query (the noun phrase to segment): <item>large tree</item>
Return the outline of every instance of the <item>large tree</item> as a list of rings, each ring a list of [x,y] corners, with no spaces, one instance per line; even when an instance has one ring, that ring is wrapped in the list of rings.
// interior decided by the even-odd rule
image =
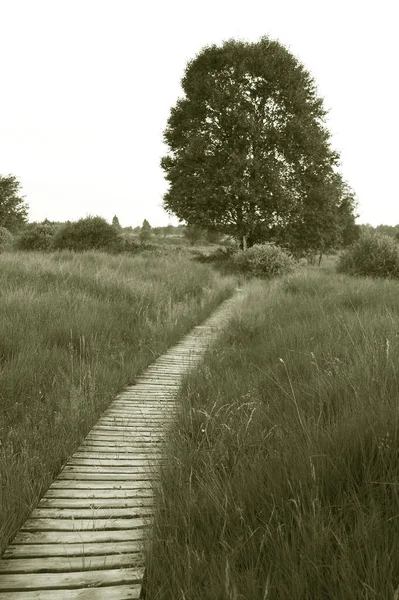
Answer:
[[[11,175],[5,176],[0,176],[0,226],[6,228],[11,231],[17,230],[26,223],[28,208],[24,200],[20,195],[20,184],[15,176]]]
[[[164,197],[164,209],[187,223],[214,229],[232,235],[241,241],[244,247],[256,230],[287,226],[301,211],[299,207],[315,187],[320,191],[338,164],[338,154],[330,147],[330,135],[325,125],[325,113],[322,100],[317,96],[315,82],[297,59],[281,44],[265,37],[256,43],[247,43],[231,40],[218,47],[214,45],[203,49],[187,66],[182,82],[184,95],[171,110],[164,137],[170,151],[160,162],[170,186]]]

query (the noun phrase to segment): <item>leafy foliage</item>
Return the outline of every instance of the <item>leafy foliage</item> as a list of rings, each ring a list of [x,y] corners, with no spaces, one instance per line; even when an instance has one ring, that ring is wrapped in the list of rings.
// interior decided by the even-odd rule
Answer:
[[[83,218],[76,222],[68,222],[58,230],[54,237],[54,249],[81,251],[91,250],[110,249],[115,243],[117,237],[117,233],[114,227],[101,217],[97,216],[91,216]]]
[[[268,278],[280,275],[285,275],[293,272],[297,269],[297,264],[293,257],[283,249],[276,245],[267,243],[268,244],[256,244],[246,251],[240,251],[233,256],[234,263],[239,270],[245,273],[262,278]]]
[[[281,44],[264,37],[257,43],[245,43],[231,40],[218,47],[214,45],[203,50],[187,66],[182,84],[185,95],[171,111],[164,137],[170,149],[170,154],[162,158],[161,163],[170,186],[164,197],[164,209],[189,223],[214,228],[244,241],[260,228],[285,227],[293,218],[305,220],[303,202],[312,197],[311,210],[323,211],[324,205],[321,199],[330,195],[327,182],[333,178],[333,168],[338,164],[338,154],[330,148],[330,135],[324,125],[325,113],[321,99],[317,97],[315,84],[310,75],[293,55]]]
[[[375,233],[364,233],[357,241],[345,250],[341,255],[337,265],[338,272],[354,275],[376,277],[399,278],[399,245],[395,239],[387,235]]]
[[[34,223],[27,225],[23,232],[19,237],[16,243],[17,248],[21,250],[32,251],[46,251],[52,249],[54,236],[59,227],[50,223],[42,222],[44,223]]]
[[[0,252],[1,252],[6,249],[10,246],[13,240],[13,235],[5,228],[0,226]]]
[[[15,176],[10,175],[6,176],[0,176],[0,226],[6,228],[10,231],[18,230],[27,220],[28,207],[20,195],[20,184]]]
[[[335,248],[340,247],[352,237],[356,235],[353,230],[355,218],[354,212],[356,201],[353,193],[338,173],[332,172],[325,180],[322,186],[315,186],[309,190],[302,203],[297,206],[296,214],[288,225],[282,232],[279,242],[288,248],[298,257],[317,253],[321,255]]]

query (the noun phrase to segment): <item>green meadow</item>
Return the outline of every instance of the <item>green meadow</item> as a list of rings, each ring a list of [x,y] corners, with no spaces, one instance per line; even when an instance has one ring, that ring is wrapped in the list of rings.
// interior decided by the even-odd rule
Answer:
[[[209,268],[175,252],[163,257],[144,253],[136,257],[110,255],[98,252],[42,254],[41,253],[0,253],[0,551],[4,548],[68,458],[119,390],[131,382],[159,355],[210,314],[219,303],[231,294],[235,284],[235,279],[218,275]]]
[[[324,268],[305,268],[291,276],[271,281],[254,281],[247,283],[232,320],[214,348],[208,351],[200,368],[186,378],[179,397],[179,415],[170,432],[157,497],[153,534],[146,550],[148,600],[317,600],[399,599],[399,282],[336,275],[328,261]]]

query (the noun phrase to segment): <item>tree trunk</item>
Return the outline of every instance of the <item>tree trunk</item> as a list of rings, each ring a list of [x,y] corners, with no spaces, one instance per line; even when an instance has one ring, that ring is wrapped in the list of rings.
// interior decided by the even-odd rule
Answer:
[[[243,251],[245,252],[247,249],[247,236],[244,234],[242,238],[242,243]]]
[[[323,251],[320,251],[318,263],[318,266],[320,266],[322,259],[323,255]]]

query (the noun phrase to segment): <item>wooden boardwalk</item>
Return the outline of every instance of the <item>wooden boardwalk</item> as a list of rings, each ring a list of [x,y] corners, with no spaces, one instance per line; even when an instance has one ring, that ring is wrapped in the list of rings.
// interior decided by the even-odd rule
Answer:
[[[157,479],[157,468],[162,458],[162,441],[176,410],[175,400],[183,375],[200,361],[204,351],[216,336],[229,317],[235,297],[224,302],[202,325],[194,328],[182,341],[156,360],[134,384],[124,389],[111,404],[70,459],[4,553],[0,565],[0,598],[4,600],[120,600],[140,598],[144,571],[142,544],[151,521],[153,502],[153,486]]]

